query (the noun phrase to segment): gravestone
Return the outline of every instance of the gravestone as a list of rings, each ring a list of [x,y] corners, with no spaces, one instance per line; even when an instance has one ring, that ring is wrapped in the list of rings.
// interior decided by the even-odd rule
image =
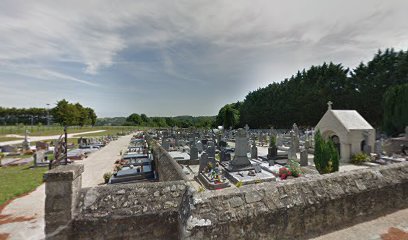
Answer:
[[[379,156],[383,155],[382,154],[382,145],[381,140],[377,140],[375,143],[375,153]]]
[[[304,144],[304,146],[307,153],[309,151],[310,145],[309,140],[306,140]]]
[[[49,148],[49,144],[45,142],[38,141],[37,143],[36,141],[36,149],[39,150],[48,150]]]
[[[200,159],[199,160],[199,173],[203,172],[204,170],[207,166],[209,161],[208,154],[205,152],[204,151],[201,155]]]
[[[247,149],[248,143],[246,133],[244,129],[240,128],[238,131],[236,135],[236,139],[235,154],[234,159],[230,162],[228,170],[233,171],[238,170],[241,168],[249,167],[252,166],[251,163],[248,158],[247,153]]]
[[[197,141],[199,142],[196,142],[196,146],[198,150],[199,153],[203,152],[204,148],[203,150],[203,143],[201,141]]]
[[[48,165],[48,164],[45,160],[45,150],[37,150],[35,154],[34,155],[34,166],[41,166]]]
[[[372,151],[372,147],[369,145],[365,145],[363,148],[363,152],[369,155]]]
[[[164,140],[162,147],[167,151],[169,151],[170,147],[170,143],[167,139],[165,142]]]
[[[300,166],[308,166],[308,153],[306,149],[302,149],[300,153]]]
[[[258,151],[255,140],[254,139],[253,144],[251,150],[251,159],[257,159],[258,157]]]
[[[215,158],[215,149],[214,142],[210,141],[208,143],[208,147],[206,151],[208,154],[209,158]]]
[[[196,146],[195,145],[192,145],[191,149],[190,147],[190,160],[194,160],[198,159],[198,150]]]
[[[290,147],[290,148],[288,152],[288,159],[295,160],[297,159],[296,150],[296,148],[294,140],[294,133],[292,130],[290,133],[291,138]]]
[[[25,130],[25,137],[23,141],[22,146],[23,151],[26,151],[30,149],[30,145],[28,141],[28,135],[27,137],[28,133],[28,130]]]
[[[231,154],[232,153],[228,152],[226,154],[225,152],[225,157],[224,161],[231,161]]]

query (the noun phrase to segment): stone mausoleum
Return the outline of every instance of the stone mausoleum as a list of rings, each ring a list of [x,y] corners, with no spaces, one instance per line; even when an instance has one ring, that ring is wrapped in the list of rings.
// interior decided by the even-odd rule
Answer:
[[[331,106],[332,102],[328,102],[328,109],[316,126],[315,129],[320,131],[324,139],[332,139],[336,146],[340,154],[340,162],[349,162],[353,154],[364,152],[368,154],[374,151],[375,137],[375,130],[356,110],[333,110]]]

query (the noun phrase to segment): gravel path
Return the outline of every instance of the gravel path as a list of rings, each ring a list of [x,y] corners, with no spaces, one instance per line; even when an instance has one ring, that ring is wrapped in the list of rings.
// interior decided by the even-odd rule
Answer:
[[[25,196],[14,200],[1,211],[0,212],[0,219],[10,220],[10,223],[0,224],[0,234],[10,234],[8,239],[13,240],[33,240],[44,239],[44,215],[45,193],[45,184],[41,184],[36,190]],[[82,182],[82,187],[89,187],[96,186],[103,183],[103,175],[105,172],[112,171],[114,162],[119,158],[120,150],[125,149],[128,145],[132,135],[128,135],[120,138],[116,141],[110,143],[99,151],[91,154],[89,157],[81,161],[76,161],[79,163],[84,164],[84,170]]]

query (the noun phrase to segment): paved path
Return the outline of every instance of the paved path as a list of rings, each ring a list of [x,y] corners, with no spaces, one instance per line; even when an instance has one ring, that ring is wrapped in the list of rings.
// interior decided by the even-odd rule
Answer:
[[[33,192],[23,197],[13,200],[0,214],[0,220],[2,219],[1,215],[11,215],[6,218],[8,219],[17,218],[19,217],[32,218],[34,219],[18,222],[8,223],[0,225],[0,234],[5,233],[10,234],[8,239],[13,240],[36,240],[44,238],[44,215],[45,193],[45,185],[43,184]],[[128,135],[120,138],[116,141],[110,143],[99,151],[91,154],[89,157],[82,161],[76,161],[84,165],[84,170],[82,182],[82,187],[91,187],[103,183],[103,175],[105,172],[112,171],[114,162],[119,158],[120,150],[125,149],[129,143],[132,135]]]
[[[313,239],[314,240],[345,240],[343,239],[352,240],[379,240],[383,239],[408,240],[408,209],[404,209],[382,217],[378,218],[374,220],[358,224],[348,228],[330,233]]]
[[[57,139],[61,136],[59,135],[54,135],[50,136],[29,136],[28,139],[31,142],[36,141],[40,141],[52,139]],[[79,135],[89,134],[103,132],[107,130],[95,130],[97,131],[93,131],[77,133],[68,134],[68,138],[71,138],[76,136]],[[21,144],[22,142],[22,140],[12,140],[14,141],[10,141],[0,142],[0,146],[8,145]],[[6,136],[15,137],[21,137],[23,140],[24,136],[18,135],[8,135]]]

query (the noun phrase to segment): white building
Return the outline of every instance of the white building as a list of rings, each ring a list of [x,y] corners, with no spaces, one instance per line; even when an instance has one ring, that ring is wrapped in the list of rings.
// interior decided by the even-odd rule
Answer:
[[[332,110],[331,102],[328,102],[328,109],[314,129],[319,130],[323,138],[327,140],[327,139],[331,138],[335,144],[340,154],[340,162],[349,162],[352,155],[356,153],[363,152],[369,153],[373,152],[375,143],[375,130],[356,110]]]

